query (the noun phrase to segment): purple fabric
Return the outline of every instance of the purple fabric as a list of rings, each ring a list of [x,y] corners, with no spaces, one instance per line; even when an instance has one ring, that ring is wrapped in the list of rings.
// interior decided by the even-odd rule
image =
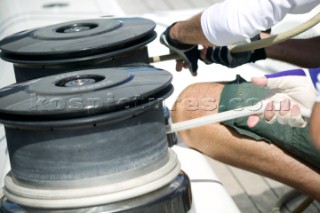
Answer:
[[[315,88],[316,88],[316,84],[318,81],[317,77],[320,72],[320,67],[318,68],[313,68],[309,69],[309,72],[310,76]]]
[[[304,71],[301,69],[294,69],[296,70],[292,70],[284,71],[272,74],[264,75],[268,78],[275,78],[279,77],[292,76],[306,76]]]

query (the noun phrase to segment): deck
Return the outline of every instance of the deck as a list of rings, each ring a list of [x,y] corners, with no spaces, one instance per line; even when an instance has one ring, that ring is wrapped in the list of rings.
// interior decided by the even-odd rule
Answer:
[[[224,164],[209,158],[207,159],[215,172],[241,211],[245,213],[261,213],[270,212],[280,197],[292,189],[292,188],[283,184],[265,177],[261,176],[230,166]],[[141,0],[118,0],[119,5],[126,15],[132,15],[151,14],[156,12],[178,10],[185,10],[198,8],[201,9],[221,0],[176,0],[172,1],[168,0],[155,1]],[[291,212],[304,198],[302,195],[287,205],[286,205],[282,212]],[[313,213],[320,212],[320,204],[317,202],[313,202],[303,213]]]

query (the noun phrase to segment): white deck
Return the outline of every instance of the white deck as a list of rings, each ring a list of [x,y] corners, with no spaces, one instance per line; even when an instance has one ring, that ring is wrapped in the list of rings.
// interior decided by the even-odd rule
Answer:
[[[7,8],[1,8],[1,10],[6,10],[8,17],[2,19],[4,14],[0,13],[0,21],[4,20],[0,25],[0,39],[9,34],[36,26],[43,26],[70,20],[90,18],[96,18],[102,15],[129,16],[138,16],[153,19],[157,24],[156,30],[159,34],[164,31],[165,27],[175,21],[186,19],[198,13],[205,7],[217,1],[211,0],[136,0],[82,0],[80,5],[78,0],[69,0],[70,6],[66,8],[55,8],[45,11],[40,7],[45,2],[52,2],[47,0],[19,0],[15,1],[1,0],[11,6]],[[220,181],[231,196],[240,210],[245,213],[266,212],[270,212],[275,203],[279,197],[289,190],[289,187],[269,179],[220,163],[208,158],[206,158]],[[188,71],[178,73],[174,71],[175,62],[162,62],[153,65],[170,71],[174,75],[173,83],[175,87],[175,93],[166,101],[166,105],[170,107],[179,93],[188,85],[195,82],[219,81],[232,80],[236,74],[240,74],[247,79],[254,75],[261,75],[267,72],[272,72],[293,67],[285,63],[266,60],[253,65],[245,65],[235,69],[230,69],[217,65],[207,66],[200,63],[198,78],[191,77]],[[0,73],[0,87],[13,82],[12,64],[0,61],[1,72]],[[283,30],[294,25],[311,16],[291,16],[287,18],[285,22],[274,28],[273,33],[279,29]],[[160,45],[157,39],[148,46],[150,56],[167,54],[168,50]],[[304,212],[308,213],[320,212],[320,205],[315,202]],[[300,36],[306,36],[311,34],[320,33],[319,27],[310,31]],[[2,152],[0,155],[0,168],[4,169],[5,160]],[[5,140],[0,137],[0,151],[5,144]],[[213,197],[208,196],[209,202],[219,202]],[[286,209],[287,213],[293,207],[290,204]],[[205,212],[213,212],[209,210]]]

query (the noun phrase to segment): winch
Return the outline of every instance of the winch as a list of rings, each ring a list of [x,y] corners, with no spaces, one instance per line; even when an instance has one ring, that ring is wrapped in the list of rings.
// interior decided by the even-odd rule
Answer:
[[[146,45],[156,38],[156,33],[154,29],[156,25],[152,20],[141,18],[102,18],[98,19],[78,20],[22,31],[9,36],[0,41],[1,59],[14,63],[16,82],[20,82],[50,75],[58,74],[77,70],[123,66],[127,64],[148,64],[148,51]]]
[[[167,71],[150,67],[119,67],[84,70],[49,76],[11,85],[0,90],[0,122],[4,124],[5,128],[12,171],[6,176],[4,189],[5,197],[1,207],[3,212],[144,212],[188,212],[191,207],[191,191],[189,177],[180,170],[180,165],[175,153],[168,147],[164,112],[162,102],[174,91],[171,83],[172,75]]]

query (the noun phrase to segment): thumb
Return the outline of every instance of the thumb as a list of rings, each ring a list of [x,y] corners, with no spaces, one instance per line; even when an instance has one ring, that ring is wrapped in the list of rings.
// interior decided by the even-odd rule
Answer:
[[[247,121],[247,123],[248,127],[252,128],[256,126],[260,120],[260,116],[258,115],[250,115]]]
[[[298,85],[296,81],[301,79],[295,79],[297,78],[293,76],[279,77],[272,77],[270,78],[266,76],[262,76],[264,77],[253,77],[252,79],[252,83],[258,86],[262,87],[266,87],[270,89],[283,89],[285,90],[296,86],[297,85]]]
[[[265,87],[267,86],[268,79],[264,76],[262,77],[254,77],[251,79],[252,83],[258,86]]]

